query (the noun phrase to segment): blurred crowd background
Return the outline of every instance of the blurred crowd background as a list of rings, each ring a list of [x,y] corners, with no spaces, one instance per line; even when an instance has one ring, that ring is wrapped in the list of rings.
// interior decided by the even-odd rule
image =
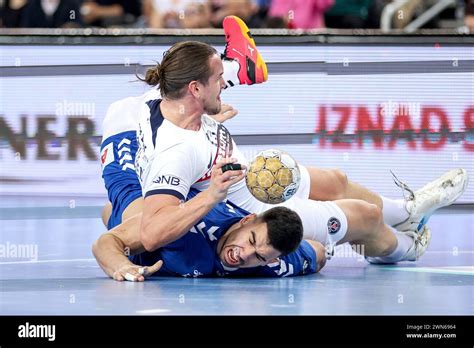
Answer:
[[[236,15],[244,19],[250,28],[276,28],[299,29],[338,28],[344,29],[359,28],[380,28],[380,19],[385,6],[401,0],[0,0],[1,12],[0,27],[7,28],[79,28],[83,27],[156,28],[181,28],[185,29],[208,28],[221,28],[223,18],[228,15]],[[451,5],[423,26],[423,28],[456,28],[463,25],[474,32],[474,0],[453,0]],[[403,4],[392,17],[392,28],[401,28],[441,0],[402,0]]]

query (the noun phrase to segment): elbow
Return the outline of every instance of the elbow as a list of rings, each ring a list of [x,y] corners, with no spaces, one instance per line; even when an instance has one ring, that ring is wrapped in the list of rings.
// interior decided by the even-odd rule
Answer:
[[[322,244],[320,242],[317,251],[317,268],[316,272],[318,273],[326,264],[327,259],[326,256],[326,250]]]
[[[319,255],[318,256],[317,265],[317,269],[316,271],[317,273],[325,266],[326,262],[326,256],[325,251]]]
[[[320,271],[325,265],[327,260],[326,255],[326,248],[319,242],[312,240],[306,240],[311,246],[314,250],[316,255],[316,273]]]
[[[99,250],[99,242],[100,238],[98,239],[93,243],[92,248],[92,252],[93,256],[97,259],[97,255]]]
[[[142,223],[142,227],[140,229],[140,241],[144,248],[147,252],[151,252],[157,249],[161,246],[161,241],[152,233],[151,232],[149,227],[143,224]]]
[[[107,234],[102,234],[93,244],[91,250],[93,255],[95,259],[99,262],[101,258],[103,258],[104,249],[106,248],[107,244],[106,237],[107,239]]]

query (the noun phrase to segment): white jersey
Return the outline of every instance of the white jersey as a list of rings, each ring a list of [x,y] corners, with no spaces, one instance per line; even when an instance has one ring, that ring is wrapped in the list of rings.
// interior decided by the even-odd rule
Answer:
[[[209,187],[212,167],[220,157],[235,157],[240,164],[248,165],[246,159],[238,149],[229,132],[224,125],[206,115],[202,116],[201,128],[197,131],[188,130],[178,127],[163,117],[159,107],[161,99],[146,102],[142,109],[142,115],[139,122],[138,139],[140,148],[136,158],[136,164],[141,182],[144,197],[155,194],[170,194],[182,200],[185,199],[191,187],[203,191]],[[229,188],[229,198],[236,204],[240,206],[242,198],[234,202],[233,198],[239,198],[242,194],[249,196],[244,179]]]
[[[103,141],[111,136],[127,131],[136,131],[138,128],[138,123],[140,114],[139,110],[144,103],[150,100],[160,98],[160,91],[154,88],[139,96],[133,97],[128,97],[117,101],[111,104],[108,109],[105,117],[103,121]]]
[[[167,194],[172,195],[184,201],[192,187],[202,191],[209,187],[212,166],[218,161],[219,157],[235,157],[238,163],[248,165],[247,161],[236,145],[227,129],[220,123],[206,115],[202,116],[201,128],[197,131],[187,130],[179,127],[164,118],[160,109],[161,100],[157,99],[146,102],[141,109],[137,136],[139,144],[139,148],[136,158],[136,166],[142,188],[143,197],[147,197],[156,194]],[[299,190],[296,195],[287,201],[280,204],[297,212],[303,221],[304,237],[326,243],[328,234],[328,226],[332,226],[334,233],[340,232],[344,234],[347,228],[347,222],[345,216],[338,206],[331,202],[318,202],[309,200],[310,184],[310,177],[306,167],[300,166],[302,176]],[[236,205],[252,213],[260,213],[275,206],[260,202],[251,195],[245,184],[245,178],[229,187],[227,199]]]

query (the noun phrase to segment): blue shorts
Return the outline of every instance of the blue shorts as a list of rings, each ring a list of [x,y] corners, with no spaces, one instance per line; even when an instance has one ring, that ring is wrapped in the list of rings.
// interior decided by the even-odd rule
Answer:
[[[102,176],[107,190],[109,200],[112,204],[112,212],[106,227],[110,229],[118,225],[122,222],[122,214],[129,204],[135,200],[142,197],[142,192],[140,183],[134,165],[136,153],[138,149],[138,145],[135,131],[127,131],[111,136],[103,141],[101,147]]]

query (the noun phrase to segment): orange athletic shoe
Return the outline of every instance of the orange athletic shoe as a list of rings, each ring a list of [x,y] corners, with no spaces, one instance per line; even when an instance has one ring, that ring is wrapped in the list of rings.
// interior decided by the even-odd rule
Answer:
[[[244,84],[251,85],[265,82],[268,78],[268,73],[266,64],[258,51],[254,40],[246,24],[239,18],[235,16],[226,16],[223,21],[223,26],[226,37],[226,47],[224,53],[225,58],[235,60],[239,63],[240,67],[238,74],[240,84]]]

